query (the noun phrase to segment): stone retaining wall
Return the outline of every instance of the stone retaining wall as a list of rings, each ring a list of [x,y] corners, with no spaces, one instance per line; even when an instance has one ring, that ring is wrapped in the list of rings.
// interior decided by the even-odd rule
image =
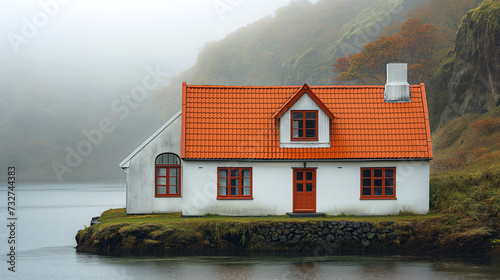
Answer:
[[[307,250],[317,250],[318,246],[331,252],[333,250],[339,253],[346,252],[354,252],[373,251],[369,249],[385,252],[389,252],[394,250],[409,239],[408,234],[396,232],[392,221],[375,224],[367,222],[339,221],[319,221],[315,222],[297,223],[287,222],[271,226],[263,226],[255,233],[261,236],[270,247],[279,248],[285,246],[293,247],[307,246]]]

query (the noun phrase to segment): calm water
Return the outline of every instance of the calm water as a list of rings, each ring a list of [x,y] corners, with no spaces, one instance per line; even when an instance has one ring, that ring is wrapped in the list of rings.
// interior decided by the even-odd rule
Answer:
[[[17,256],[15,273],[8,271],[7,256],[8,251],[7,237],[7,199],[6,186],[2,186],[0,194],[0,250],[1,256],[0,279],[240,279],[500,279],[500,261],[484,259],[439,259],[416,257],[340,256],[316,258],[290,258],[198,257],[112,257],[78,253],[74,249],[76,232],[88,225],[91,218],[110,208],[125,207],[125,185],[83,184],[78,185],[18,185],[16,198],[18,223],[16,231]]]

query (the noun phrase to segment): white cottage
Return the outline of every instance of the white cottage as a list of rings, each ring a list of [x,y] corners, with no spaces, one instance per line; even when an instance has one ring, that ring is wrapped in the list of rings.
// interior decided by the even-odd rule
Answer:
[[[406,64],[389,64],[386,86],[241,86],[183,85],[181,110],[124,160],[119,164],[127,173],[127,189],[126,206],[128,214],[181,212],[185,216],[200,216],[208,213],[237,216],[282,215],[290,212],[365,215],[397,214],[401,211],[424,214],[429,210],[429,161],[433,158],[424,84],[410,86],[406,81]]]

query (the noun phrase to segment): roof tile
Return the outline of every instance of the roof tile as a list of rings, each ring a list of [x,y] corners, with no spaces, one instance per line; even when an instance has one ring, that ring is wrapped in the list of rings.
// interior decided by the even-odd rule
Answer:
[[[273,117],[305,86],[257,87],[233,86],[200,86],[183,84],[183,113],[182,154],[184,159],[349,159],[394,158],[432,158],[432,149],[431,145],[424,85],[410,86],[411,103],[386,103],[383,98],[384,86],[312,86],[308,88],[334,117],[331,121],[331,148],[279,148],[279,122]]]

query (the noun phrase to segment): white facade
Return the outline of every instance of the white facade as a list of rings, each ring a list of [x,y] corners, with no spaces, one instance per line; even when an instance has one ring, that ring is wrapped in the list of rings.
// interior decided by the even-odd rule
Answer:
[[[426,214],[429,209],[429,160],[409,161],[324,162],[305,161],[308,168],[316,168],[316,211],[332,215],[344,214],[349,215],[376,215],[397,214],[402,211],[418,214]],[[303,161],[297,162],[281,162],[277,161],[267,162],[203,161],[183,161],[183,195],[182,213],[186,216],[198,216],[210,213],[222,215],[245,216],[282,215],[293,211],[293,168],[303,168]],[[217,167],[251,167],[253,175],[253,200],[217,200]],[[360,167],[396,167],[396,199],[360,200]]]

